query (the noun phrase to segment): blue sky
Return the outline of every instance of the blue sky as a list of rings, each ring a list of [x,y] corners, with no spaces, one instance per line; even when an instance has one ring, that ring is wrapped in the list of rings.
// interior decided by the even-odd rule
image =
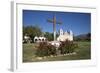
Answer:
[[[35,26],[35,25],[39,26],[42,30],[44,32],[53,32],[53,24],[48,22],[47,23],[47,19],[53,19],[53,16],[55,12],[56,18],[57,21],[61,21],[62,23],[61,25],[57,24],[56,25],[56,31],[58,32],[61,27],[64,31],[71,30],[73,31],[74,35],[84,34],[90,32],[91,32],[91,14],[89,13],[83,13],[69,12],[57,12],[45,11],[41,11],[27,10],[23,10],[23,25],[26,26],[31,26],[29,25]]]

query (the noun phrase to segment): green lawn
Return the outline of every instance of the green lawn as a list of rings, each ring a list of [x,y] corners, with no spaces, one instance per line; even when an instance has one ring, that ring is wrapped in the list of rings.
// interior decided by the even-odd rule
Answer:
[[[91,59],[91,43],[89,42],[77,42],[79,47],[80,48],[78,48],[75,50],[76,54],[72,55],[60,56],[52,57],[48,57],[40,60],[36,58],[38,57],[35,56],[36,48],[38,45],[36,44],[23,44],[23,62],[33,62],[46,61],[55,61],[68,60],[78,60],[87,59]]]

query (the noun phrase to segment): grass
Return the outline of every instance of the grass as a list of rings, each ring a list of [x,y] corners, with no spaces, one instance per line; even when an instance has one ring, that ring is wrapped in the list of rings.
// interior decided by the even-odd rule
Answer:
[[[36,47],[39,45],[35,44],[23,44],[23,62],[34,62],[47,61],[55,61],[68,60],[80,60],[91,59],[91,43],[86,41],[82,42],[77,42],[79,47],[80,48],[78,48],[75,50],[76,54],[74,55],[58,56],[54,57],[48,57],[44,59],[38,60],[40,59],[37,59],[36,55],[35,57]]]

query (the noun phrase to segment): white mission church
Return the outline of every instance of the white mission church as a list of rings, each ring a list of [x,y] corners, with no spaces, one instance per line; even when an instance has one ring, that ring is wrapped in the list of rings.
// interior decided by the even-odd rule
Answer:
[[[57,37],[57,41],[67,41],[65,40],[73,41],[73,33],[70,29],[69,33],[68,31],[64,32],[61,28],[60,31],[60,35]]]

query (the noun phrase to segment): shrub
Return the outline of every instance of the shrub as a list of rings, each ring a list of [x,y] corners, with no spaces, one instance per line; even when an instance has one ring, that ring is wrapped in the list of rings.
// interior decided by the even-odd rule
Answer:
[[[47,42],[40,42],[39,45],[36,50],[36,56],[40,56],[40,57],[53,55],[57,55],[57,53],[59,50],[61,55],[62,54],[71,53],[75,51],[75,48],[79,48],[78,47],[77,43],[75,43],[72,41],[70,41],[66,40],[65,42],[61,42],[60,47],[59,47],[57,51],[56,48],[56,47],[52,45]]]
[[[78,47],[77,43],[75,43],[72,41],[70,41],[66,40],[65,42],[61,42],[61,44],[59,48],[59,49],[61,52],[61,54],[71,53],[75,51],[75,47],[76,49]]]
[[[47,46],[48,50],[48,54],[51,55],[56,55],[56,47],[50,44]]]
[[[40,56],[41,57],[46,56],[55,55],[56,53],[56,48],[52,45],[51,45],[46,42],[43,42],[39,43],[39,45],[36,51],[36,56]]]

